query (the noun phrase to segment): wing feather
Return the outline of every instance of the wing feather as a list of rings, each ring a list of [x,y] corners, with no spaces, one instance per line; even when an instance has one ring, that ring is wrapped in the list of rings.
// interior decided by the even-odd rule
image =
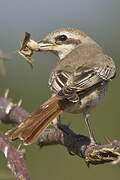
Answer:
[[[111,58],[105,55],[104,54],[104,58],[106,58],[107,63],[99,64],[98,66],[96,65],[91,66],[83,65],[77,68],[74,73],[70,73],[63,71],[58,71],[53,72],[50,85],[51,85],[52,89],[59,95],[73,102],[75,102],[79,101],[78,93],[82,93],[89,88],[96,85],[101,82],[107,81],[111,79],[115,76],[115,66]]]

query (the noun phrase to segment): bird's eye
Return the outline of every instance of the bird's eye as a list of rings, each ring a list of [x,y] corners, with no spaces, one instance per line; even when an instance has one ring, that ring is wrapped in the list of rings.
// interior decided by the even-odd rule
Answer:
[[[69,38],[65,35],[61,35],[56,37],[56,41],[65,41]]]

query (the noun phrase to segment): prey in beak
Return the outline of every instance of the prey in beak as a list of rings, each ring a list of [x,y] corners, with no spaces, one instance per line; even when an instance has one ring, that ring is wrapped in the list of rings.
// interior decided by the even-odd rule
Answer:
[[[26,59],[26,60],[31,66],[32,68],[33,66],[33,62],[32,57],[34,50],[36,52],[40,51],[39,44],[35,41],[31,39],[31,34],[27,32],[25,32],[25,36],[22,43],[21,44],[20,50],[17,52],[22,56]]]
[[[54,53],[56,45],[55,43],[52,43],[46,40],[41,40],[37,42],[31,39],[31,34],[27,32],[25,32],[25,36],[22,43],[21,44],[20,50],[18,52],[19,54],[25,58],[25,59],[31,66],[33,69],[33,61],[32,56],[34,52],[45,51],[53,51]]]

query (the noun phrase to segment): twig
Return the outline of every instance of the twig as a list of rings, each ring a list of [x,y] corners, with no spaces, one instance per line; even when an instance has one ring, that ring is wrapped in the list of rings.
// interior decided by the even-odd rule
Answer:
[[[9,168],[15,176],[17,180],[30,180],[23,156],[23,154],[17,150],[16,151],[15,147],[10,144],[6,136],[0,134],[0,151],[2,151],[4,153],[5,157],[6,158],[8,162],[8,166]],[[4,98],[1,97],[0,100],[0,118],[1,122],[5,123],[5,124],[9,123],[14,124],[19,123],[26,117],[28,113],[21,108],[18,107],[19,104],[17,105],[8,100],[7,99],[8,93],[8,89],[5,93]],[[11,113],[12,111],[12,115]],[[15,115],[14,113],[15,111]]]
[[[68,126],[64,125],[59,125],[59,128],[56,127],[50,128],[47,129],[40,138],[38,142],[38,144],[42,147],[48,145],[60,144],[64,146],[68,149],[68,152],[78,156],[84,159],[89,167],[89,164],[97,165],[98,164],[103,164],[109,162],[113,162],[111,163],[116,164],[120,162],[120,141],[115,140],[112,142],[108,144],[102,144],[104,145],[98,144],[91,145],[90,140],[87,136],[82,135],[78,134],[80,135],[75,134],[72,130],[70,130]]]

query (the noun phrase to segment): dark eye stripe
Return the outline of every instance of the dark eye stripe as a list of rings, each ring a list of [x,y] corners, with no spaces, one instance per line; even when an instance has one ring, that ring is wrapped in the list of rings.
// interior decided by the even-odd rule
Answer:
[[[81,42],[82,41],[78,39],[74,39],[70,38],[68,39],[63,43],[66,44],[74,44],[79,45]]]

